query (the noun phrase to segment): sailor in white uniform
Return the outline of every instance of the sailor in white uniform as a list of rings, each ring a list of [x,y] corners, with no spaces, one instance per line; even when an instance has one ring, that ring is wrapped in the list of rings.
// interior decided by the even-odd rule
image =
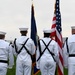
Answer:
[[[63,52],[64,66],[66,68],[68,68],[68,75],[75,75],[75,26],[72,26],[72,34],[69,38],[68,36],[67,42],[66,40],[64,47],[63,48]]]
[[[40,40],[38,43],[38,47],[36,53],[36,66],[39,70],[40,69],[42,75],[55,75],[56,63],[57,61],[58,63],[59,57],[58,46],[56,42],[50,38],[50,33],[53,31],[49,29],[46,29],[42,32],[44,32],[44,37],[41,39]]]
[[[2,31],[0,31],[0,75],[6,75],[7,71],[7,68],[11,68],[10,69],[13,67],[14,63],[14,59],[13,55],[12,48],[9,43],[4,40],[5,39],[5,35],[6,33]],[[9,62],[9,66],[8,64]],[[9,60],[9,61],[8,62],[8,60]]]
[[[28,28],[27,27],[23,28],[25,27],[21,28],[19,28],[20,30],[21,36],[14,41],[15,50],[15,54],[17,54],[16,67],[16,75],[31,75],[32,63],[32,61],[31,56],[35,54],[35,46],[33,40],[28,37],[27,36]]]

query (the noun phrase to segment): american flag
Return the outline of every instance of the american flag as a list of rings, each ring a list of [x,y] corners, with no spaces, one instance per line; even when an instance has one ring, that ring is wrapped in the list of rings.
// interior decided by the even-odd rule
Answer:
[[[61,31],[62,33],[61,22],[61,17],[59,5],[59,0],[56,0],[55,8],[53,20],[52,27],[50,28],[54,29],[54,32],[50,35],[55,36],[55,40],[58,44],[59,53],[59,57],[58,70],[58,75],[63,75],[63,61],[62,48],[62,36]]]

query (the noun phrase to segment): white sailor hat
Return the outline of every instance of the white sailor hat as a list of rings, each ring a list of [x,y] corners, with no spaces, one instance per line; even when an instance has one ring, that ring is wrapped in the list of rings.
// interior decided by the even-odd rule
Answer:
[[[0,35],[5,35],[6,33],[7,32],[0,31]]]
[[[51,33],[52,31],[52,29],[44,29],[43,32],[46,33]]]
[[[75,29],[75,26],[71,26],[72,29]]]
[[[18,29],[20,29],[20,31],[27,31],[28,29],[28,27],[22,27]]]

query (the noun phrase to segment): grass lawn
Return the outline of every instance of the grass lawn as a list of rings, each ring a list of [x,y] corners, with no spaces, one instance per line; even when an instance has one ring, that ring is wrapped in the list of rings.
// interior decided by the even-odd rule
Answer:
[[[16,72],[15,65],[12,69],[8,69],[7,74],[8,75],[15,75],[15,70]]]
[[[14,64],[14,67],[12,69],[8,69],[7,75],[15,75],[15,70],[16,72],[15,66]],[[64,75],[68,75],[67,69],[64,68]],[[41,73],[40,73],[36,75],[41,75]]]
[[[68,70],[64,68],[64,75],[68,75]]]
[[[14,57],[14,63],[15,61],[13,68],[12,69],[8,69],[7,71],[7,75],[15,75],[16,67],[16,57]]]

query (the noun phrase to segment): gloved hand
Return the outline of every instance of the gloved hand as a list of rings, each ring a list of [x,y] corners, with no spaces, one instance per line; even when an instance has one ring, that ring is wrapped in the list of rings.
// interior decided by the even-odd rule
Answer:
[[[12,69],[12,66],[8,66],[9,69]]]
[[[36,68],[39,69],[40,69],[39,63],[37,61],[36,63]]]

